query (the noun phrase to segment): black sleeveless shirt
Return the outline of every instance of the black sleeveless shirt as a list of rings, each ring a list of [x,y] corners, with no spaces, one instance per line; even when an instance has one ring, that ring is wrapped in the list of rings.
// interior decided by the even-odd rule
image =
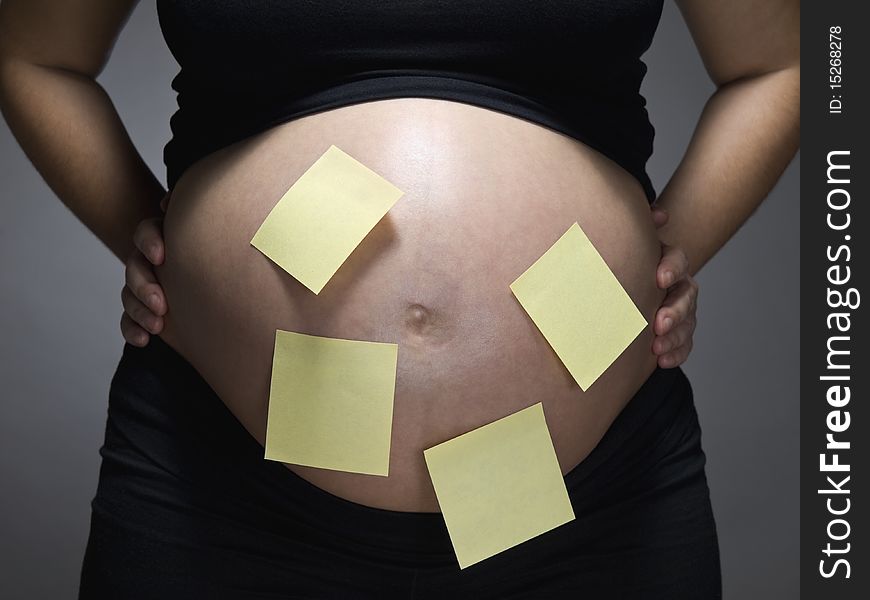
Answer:
[[[639,88],[647,69],[640,57],[649,47],[661,15],[663,0],[156,0],[165,41],[182,68],[171,84],[178,93],[178,109],[171,119],[172,138],[163,150],[170,189],[188,166],[213,151],[281,123],[316,112],[370,100],[406,97],[426,97],[465,102],[520,117],[573,137],[613,160],[638,179],[651,203],[656,195],[645,168],[652,151],[654,133]]]

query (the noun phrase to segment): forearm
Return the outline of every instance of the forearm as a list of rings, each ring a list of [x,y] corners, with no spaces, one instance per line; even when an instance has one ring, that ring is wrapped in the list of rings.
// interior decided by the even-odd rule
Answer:
[[[70,71],[42,66],[13,58],[4,58],[0,63],[0,108],[10,128],[26,154],[50,187],[66,206],[121,260],[125,260],[133,248],[132,233],[137,223],[146,216],[159,214],[159,201],[165,190],[146,165],[134,147],[109,97],[93,78]]]
[[[664,243],[683,247],[689,260],[690,273],[694,274],[726,243],[764,200],[796,153],[799,145],[800,106],[799,101],[800,77],[799,66],[725,84],[708,100],[683,160],[656,202],[669,212],[669,222],[659,232]]]

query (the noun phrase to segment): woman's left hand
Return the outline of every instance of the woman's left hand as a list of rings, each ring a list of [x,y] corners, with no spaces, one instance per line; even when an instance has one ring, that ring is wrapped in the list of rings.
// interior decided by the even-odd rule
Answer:
[[[657,311],[654,320],[654,331],[656,335],[653,341],[652,350],[658,357],[658,365],[663,368],[674,368],[685,362],[693,346],[693,336],[696,324],[696,314],[698,291],[698,284],[688,271],[688,260],[685,253],[679,248],[662,243],[662,259],[657,267],[656,278],[658,287],[668,291],[663,303]],[[652,207],[653,220],[657,228],[661,227],[669,220],[666,211],[657,207]]]

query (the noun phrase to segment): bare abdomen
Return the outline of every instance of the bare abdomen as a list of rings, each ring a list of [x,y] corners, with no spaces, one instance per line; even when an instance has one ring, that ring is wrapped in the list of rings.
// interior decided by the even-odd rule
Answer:
[[[614,418],[655,367],[649,326],[586,393],[580,390],[511,293],[509,285],[575,221],[580,224],[649,323],[664,295],[654,284],[660,249],[641,187],[627,172],[577,141],[524,120],[469,105],[430,99],[397,99],[354,105],[298,119],[206,157],[186,172],[174,190],[165,221],[167,260],[158,272],[170,306],[165,338],[196,368],[253,436],[263,443],[274,335],[276,328],[330,337],[399,343],[389,478],[288,465],[294,472],[327,491],[358,503],[395,510],[438,511],[422,450],[542,400],[556,452],[564,473],[580,462],[597,443]],[[401,188],[406,193],[356,250],[317,297],[249,245],[254,233],[281,195],[332,143]]]

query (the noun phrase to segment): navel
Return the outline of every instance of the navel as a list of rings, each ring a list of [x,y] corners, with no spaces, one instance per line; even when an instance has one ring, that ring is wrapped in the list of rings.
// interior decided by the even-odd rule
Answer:
[[[430,345],[438,344],[444,342],[446,330],[445,324],[435,309],[419,303],[408,304],[404,313],[404,325],[406,333],[406,342]]]

